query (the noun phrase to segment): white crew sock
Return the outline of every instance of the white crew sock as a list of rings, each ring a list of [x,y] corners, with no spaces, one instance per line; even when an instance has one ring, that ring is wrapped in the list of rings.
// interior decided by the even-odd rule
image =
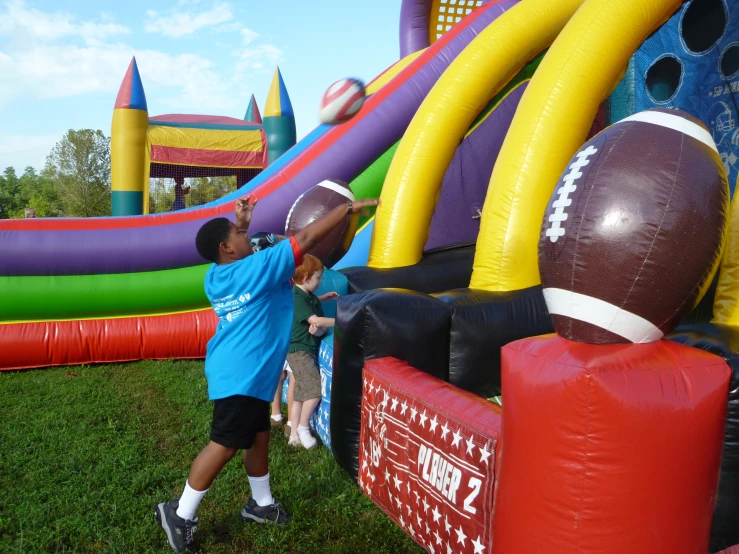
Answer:
[[[176,513],[180,517],[186,520],[193,520],[198,506],[207,491],[198,491],[189,486],[189,482],[186,482],[186,485],[182,495],[179,501],[179,505]]]
[[[270,476],[269,473],[262,477],[256,477],[248,476],[249,481],[253,498],[260,507],[267,506],[275,503],[270,488]]]
[[[277,421],[282,421],[283,418],[282,414],[278,414],[280,415],[272,415],[271,418],[272,420]]]

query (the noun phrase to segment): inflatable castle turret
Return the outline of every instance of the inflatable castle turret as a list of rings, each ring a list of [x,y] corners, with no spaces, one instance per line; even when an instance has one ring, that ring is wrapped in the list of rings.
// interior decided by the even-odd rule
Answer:
[[[244,117],[245,121],[254,123],[259,124],[263,123],[261,115],[258,108],[254,94],[252,94],[247,110]]]
[[[296,130],[294,112],[282,76],[278,67],[275,72],[268,95],[264,111],[263,126],[267,134],[269,163],[272,163],[289,149],[296,144]]]
[[[146,166],[145,151],[146,137],[149,120],[145,95],[135,58],[132,58],[118,93],[115,104],[112,123],[111,144],[112,216],[125,216],[142,214],[144,207],[144,191]]]

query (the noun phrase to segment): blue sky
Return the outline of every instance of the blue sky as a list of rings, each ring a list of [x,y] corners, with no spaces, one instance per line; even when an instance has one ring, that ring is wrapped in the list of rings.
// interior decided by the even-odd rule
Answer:
[[[299,139],[316,127],[319,98],[327,86],[339,78],[353,76],[369,81],[398,59],[398,20],[401,0],[348,1],[344,0],[260,0],[172,0],[109,2],[86,0],[0,0],[0,170],[13,165],[19,173],[29,164],[40,170],[50,149],[68,129],[97,128],[109,135],[114,100],[131,57],[135,54],[144,86],[150,115],[188,113],[242,117],[253,92],[262,112],[275,67],[279,65],[294,107]]]

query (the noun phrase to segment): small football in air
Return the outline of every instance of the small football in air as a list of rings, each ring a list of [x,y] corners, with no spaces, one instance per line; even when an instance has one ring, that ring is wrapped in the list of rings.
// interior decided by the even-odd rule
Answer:
[[[351,78],[346,78],[338,81],[329,86],[323,95],[320,102],[319,118],[322,123],[329,124],[337,124],[345,122],[352,118],[358,113],[365,101],[365,86],[363,82],[357,79]]]

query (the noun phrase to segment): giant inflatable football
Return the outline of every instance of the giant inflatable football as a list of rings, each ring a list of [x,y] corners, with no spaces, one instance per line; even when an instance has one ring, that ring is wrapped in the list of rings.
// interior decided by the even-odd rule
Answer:
[[[545,299],[558,333],[567,339],[592,343],[639,343],[657,340],[675,327],[682,316],[692,309],[717,267],[724,235],[729,193],[725,171],[711,135],[700,121],[681,111],[659,108],[635,114],[606,129],[584,145],[575,155],[561,177],[546,211],[539,246],[539,263]]]

